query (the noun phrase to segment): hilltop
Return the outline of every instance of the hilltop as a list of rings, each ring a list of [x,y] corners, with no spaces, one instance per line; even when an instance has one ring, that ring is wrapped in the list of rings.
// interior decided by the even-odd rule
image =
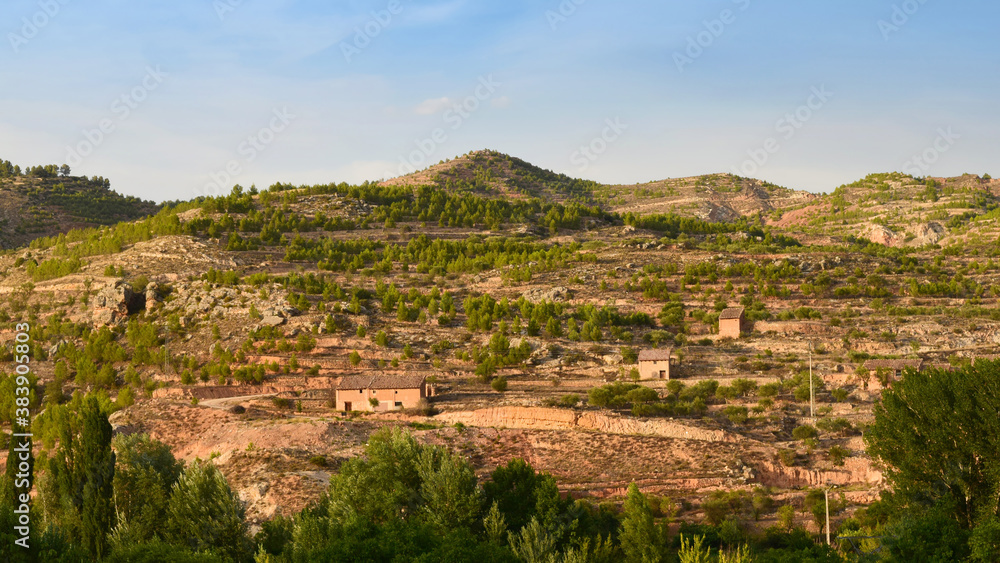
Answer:
[[[369,436],[387,426],[406,428],[422,443],[441,445],[462,454],[481,479],[516,456],[554,477],[560,492],[594,503],[621,501],[630,482],[676,509],[672,515],[687,523],[720,522],[730,515],[749,531],[777,523],[779,506],[791,506],[794,521],[818,531],[805,500],[826,482],[841,485],[834,517],[839,524],[873,501],[885,485],[860,436],[890,375],[864,367],[871,358],[950,368],[1000,353],[1000,247],[997,243],[1000,185],[988,177],[921,178],[880,173],[822,195],[723,174],[631,185],[604,185],[562,176],[499,153],[481,151],[388,182],[253,189],[162,208],[151,218],[45,238],[0,257],[0,319],[32,318],[38,380],[35,408],[71,410],[73,392],[96,394],[111,408],[117,433],[149,432],[184,460],[211,459],[239,493],[254,524],[293,513],[319,498],[333,473],[360,453]],[[343,377],[362,374],[423,376],[435,391],[428,403],[402,411],[371,413],[339,411],[331,393]],[[3,178],[3,189],[57,205],[59,183],[126,213],[155,208],[109,194],[106,183],[68,177],[40,178]],[[636,381],[639,350],[672,350],[671,380]],[[720,313],[743,307],[746,323],[739,338],[719,335]],[[36,418],[36,436],[54,435],[56,414]],[[809,411],[810,366],[815,376],[816,418]]]
[[[160,205],[131,196],[124,196],[112,190],[109,180],[102,177],[71,176],[69,167],[43,166],[30,167],[24,171],[7,161],[0,161],[0,248],[15,248],[26,244],[35,238],[51,236],[75,229],[115,224],[157,213]]]
[[[431,185],[453,191],[473,193],[486,196],[521,199],[533,197],[556,202],[576,201],[589,204],[593,202],[594,191],[602,186],[596,182],[578,179],[540,168],[521,159],[491,150],[481,150],[451,159],[417,172],[381,182],[385,186],[412,186]]]

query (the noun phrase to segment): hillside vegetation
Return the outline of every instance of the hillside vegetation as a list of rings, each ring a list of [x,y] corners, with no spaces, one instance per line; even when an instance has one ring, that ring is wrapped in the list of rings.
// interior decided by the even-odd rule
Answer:
[[[13,248],[24,245],[38,237],[55,235],[69,230],[101,225],[113,225],[120,222],[133,220],[156,213],[159,208],[155,203],[130,196],[123,196],[111,190],[110,180],[100,177],[91,178],[71,176],[69,166],[58,167],[54,165],[29,167],[24,170],[8,161],[0,161],[0,248]]]
[[[886,462],[904,458],[886,416],[904,417],[906,404],[878,408],[885,394],[932,387],[937,378],[886,368],[904,360],[954,381],[991,381],[1000,349],[1000,184],[987,177],[925,178],[880,173],[824,194],[810,194],[724,174],[615,187],[561,176],[495,152],[483,150],[386,182],[235,188],[226,196],[165,205],[144,219],[53,233],[0,256],[0,320],[31,324],[33,430],[43,520],[57,527],[42,542],[83,559],[110,554],[122,562],[145,552],[199,560],[348,561],[363,551],[378,560],[617,561],[855,561],[849,542],[823,547],[827,488],[833,534],[885,537],[885,561],[908,561],[917,545],[954,560],[992,556],[990,508],[954,517],[952,486],[990,487],[993,465],[983,441],[970,442],[954,463],[986,459],[982,474],[910,478],[908,496],[887,493],[904,480]],[[344,376],[361,374],[424,376],[434,394],[405,412],[336,411],[333,390]],[[114,448],[113,494],[100,506],[68,500],[65,472],[81,459],[70,438],[102,453]],[[638,352],[655,348],[672,356],[671,380],[640,380]],[[11,432],[15,374],[0,375],[0,423]],[[720,313],[733,307],[745,310],[739,338],[720,335]],[[144,510],[134,499],[144,490],[157,490]],[[201,507],[194,498],[209,489],[216,502]],[[87,521],[102,521],[111,535],[88,529]],[[879,429],[874,459],[865,439]],[[42,181],[17,174],[10,186]]]

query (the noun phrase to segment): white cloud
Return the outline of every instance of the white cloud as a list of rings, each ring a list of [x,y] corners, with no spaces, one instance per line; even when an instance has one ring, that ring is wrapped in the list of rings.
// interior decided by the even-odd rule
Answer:
[[[491,100],[491,107],[500,109],[505,108],[509,106],[511,102],[510,98],[506,96],[502,96]]]
[[[416,106],[414,110],[417,115],[432,115],[443,111],[452,106],[453,102],[447,97],[441,97],[443,98],[429,99]]]

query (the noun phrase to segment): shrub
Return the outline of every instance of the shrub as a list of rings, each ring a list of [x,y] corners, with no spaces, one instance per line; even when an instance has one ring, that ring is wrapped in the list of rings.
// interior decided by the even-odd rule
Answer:
[[[149,283],[149,279],[145,274],[138,276],[132,280],[131,285],[134,291],[138,293],[143,293],[148,285]]]
[[[815,427],[807,424],[795,428],[792,433],[793,437],[797,440],[805,441],[805,440],[818,437],[819,432]]]
[[[780,393],[781,387],[780,383],[774,382],[776,383],[769,383],[764,385],[759,388],[758,393],[761,397],[769,398],[776,397]]]
[[[557,403],[558,406],[569,408],[572,408],[579,404],[581,400],[580,396],[576,394],[567,394],[560,398]]]
[[[726,407],[723,412],[726,417],[734,424],[743,424],[749,419],[748,410],[746,407],[738,406],[731,406]]]
[[[620,351],[622,355],[624,364],[633,364],[637,363],[638,359],[638,353],[636,349],[631,347],[622,347]]]
[[[288,409],[292,407],[292,400],[285,398],[275,397],[271,399],[274,407],[281,409]]]
[[[834,445],[829,449],[828,454],[829,459],[834,465],[839,466],[844,465],[844,459],[850,456],[850,450],[842,446]]]
[[[319,467],[327,467],[327,460],[325,456],[321,455],[317,455],[311,457],[308,462],[313,465]]]
[[[504,376],[497,376],[491,383],[491,387],[496,391],[501,393],[506,391],[508,387],[508,382]]]
[[[781,449],[778,453],[779,459],[782,464],[787,467],[790,467],[795,465],[797,454],[795,450],[791,449]]]
[[[422,416],[432,416],[437,413],[437,411],[426,398],[421,398],[418,402],[414,410],[418,414]]]
[[[758,385],[755,381],[741,378],[734,381],[731,386],[737,396],[744,397],[750,396],[756,392],[758,388]]]
[[[819,430],[830,433],[845,433],[849,432],[853,429],[853,425],[847,420],[843,418],[824,418],[817,421],[816,425]]]

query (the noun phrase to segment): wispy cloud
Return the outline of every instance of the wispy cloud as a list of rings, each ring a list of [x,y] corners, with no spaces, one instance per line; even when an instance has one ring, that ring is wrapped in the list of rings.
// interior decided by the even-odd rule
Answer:
[[[506,108],[510,106],[511,102],[510,98],[506,96],[502,96],[491,100],[491,107],[495,108],[500,109]]]
[[[440,97],[442,98],[429,99],[422,102],[414,108],[414,112],[418,115],[431,115],[439,113],[445,110],[453,105],[453,101],[447,97]]]

